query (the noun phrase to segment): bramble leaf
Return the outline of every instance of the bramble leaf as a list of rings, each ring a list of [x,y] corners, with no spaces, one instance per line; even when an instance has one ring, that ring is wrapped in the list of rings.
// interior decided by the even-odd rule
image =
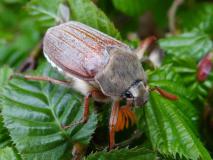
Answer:
[[[27,8],[30,15],[32,15],[39,25],[46,28],[49,27],[56,25],[59,21],[60,23],[60,16],[56,13],[58,13],[59,6],[61,2],[62,4],[62,0],[53,0],[55,1],[49,0],[44,0],[46,1],[40,0],[32,0],[27,4]]]
[[[143,12],[147,9],[148,5],[148,3],[143,3],[146,1],[142,0],[129,1],[121,0],[113,0],[113,4],[115,7],[117,9],[128,15],[133,16],[138,16],[142,14],[143,14]]]
[[[140,148],[136,147],[136,148],[127,149],[129,148],[120,149],[116,149],[109,152],[104,151],[91,154],[85,159],[89,160],[120,160],[124,159],[127,160],[155,160],[157,157],[156,153],[150,150],[144,148]]]
[[[14,148],[8,147],[4,147],[6,148],[0,149],[0,159],[3,160],[20,160],[19,156],[17,155],[13,149]]]
[[[187,89],[183,87],[181,83],[176,80],[172,80],[171,76],[163,78],[162,73],[164,73],[164,67],[151,73],[149,77],[149,86],[157,86],[179,97],[178,99],[173,101],[165,98],[160,95],[156,92],[151,92],[148,103],[144,108],[144,116],[146,132],[153,146],[154,150],[158,151],[162,154],[168,156],[179,157],[183,157],[191,159],[211,159],[210,155],[201,142],[198,137],[197,127],[198,113],[194,107],[189,100],[189,96],[186,95],[191,93]],[[176,73],[170,67],[170,72],[174,72],[173,75]],[[159,73],[159,78],[156,77]]]
[[[0,91],[4,86],[5,85],[7,84],[9,79],[13,72],[12,69],[6,66],[3,66],[0,70]]]
[[[71,10],[71,15],[73,19],[83,23],[99,30],[107,34],[120,39],[120,34],[113,24],[105,14],[105,13],[98,8],[96,6],[92,1],[88,0],[68,0]],[[85,13],[86,10],[86,15]]]
[[[142,0],[133,0],[135,1],[129,0],[112,0],[114,7],[127,15],[137,17],[135,16],[140,16],[144,14],[146,12],[151,12],[154,16],[154,18],[157,23],[157,25],[164,26],[166,26],[165,25],[167,21],[167,12],[172,2],[171,0],[165,1],[163,2],[165,3],[161,3],[161,1],[155,0],[148,0],[150,1]]]
[[[2,115],[0,114],[0,149],[1,148],[5,147],[11,144],[11,143],[8,130],[4,127]],[[0,69],[0,92],[2,92],[3,87],[8,83],[9,77],[10,77],[12,73],[12,69],[8,68],[10,67],[5,66]],[[2,108],[1,104],[0,105],[0,113]],[[1,103],[1,99],[0,98],[0,103]]]
[[[4,89],[2,94],[3,104],[2,114],[4,119],[4,123],[10,133],[12,140],[15,144],[18,151],[24,159],[49,159],[56,160],[61,158],[67,154],[71,157],[71,152],[73,144],[77,142],[84,144],[88,144],[96,127],[97,121],[97,117],[95,113],[91,113],[90,117],[87,123],[85,124],[74,125],[67,129],[62,127],[72,124],[81,120],[83,109],[81,96],[67,88],[60,86],[50,84],[46,82],[40,82],[28,81],[21,78],[14,78]],[[38,75],[44,75],[59,78],[59,76],[46,64],[42,64],[39,68],[37,72]]]
[[[179,20],[181,28],[186,31],[191,31],[195,29],[197,29],[201,31],[205,32],[211,35],[212,35],[213,29],[213,5],[209,3],[199,3],[195,5],[191,8],[188,8],[188,9],[181,12],[180,13]],[[196,17],[197,18],[192,18],[192,17]]]
[[[203,145],[195,133],[193,129],[188,121],[186,116],[182,109],[179,108],[183,107],[181,102],[174,102],[161,97],[158,93],[151,93],[149,101],[145,108],[145,119],[147,127],[147,134],[149,138],[152,143],[154,149],[158,150],[162,154],[169,155],[173,155],[173,157],[185,157],[189,159],[197,160],[199,159],[212,160],[208,152]],[[193,107],[188,105],[184,107]]]
[[[187,94],[190,95],[192,100],[198,99],[200,100],[204,100],[208,95],[208,91],[212,88],[213,74],[212,72],[210,73],[205,81],[201,82],[200,83],[197,79],[197,66],[196,59],[191,57],[191,56],[178,57],[170,56],[172,57],[167,57],[164,63],[165,64],[170,64],[170,65],[173,69],[181,78],[180,82],[181,81],[184,85],[186,87],[187,87],[190,92],[190,93]]]
[[[192,104],[190,101],[190,100],[194,98],[192,94],[193,94],[189,89],[184,87],[184,85],[180,82],[182,82],[180,77],[175,71],[172,66],[173,65],[165,65],[160,68],[154,71],[150,72],[148,76],[149,78],[149,83],[150,87],[155,87],[155,86],[159,87],[164,90],[178,97],[178,100],[174,101],[170,101],[177,105],[180,110],[185,114],[185,117],[184,117],[193,129],[195,133],[197,132],[198,122],[198,113],[196,109]]]
[[[11,144],[10,138],[9,135],[8,130],[4,127],[3,120],[2,116],[0,116],[0,148],[3,148]]]
[[[160,47],[167,53],[165,54],[172,55],[181,57],[184,56],[192,56],[192,57],[197,59],[198,60],[206,54],[212,49],[212,42],[208,36],[204,33],[200,32],[197,32],[193,31],[195,32],[191,32],[180,34],[181,35],[170,36],[160,40],[159,43]]]
[[[9,22],[3,24],[2,27],[0,23],[0,30],[3,30],[6,28],[7,29],[5,37],[8,37],[2,40],[4,41],[2,45],[0,45],[0,54],[1,52],[0,61],[0,66],[2,66],[6,64],[13,67],[18,67],[26,58],[30,53],[31,50],[39,40],[40,36],[40,34],[37,29],[34,22],[29,18],[28,18],[26,13],[24,13],[24,14],[20,11],[23,6],[18,6],[21,7],[17,9],[9,12],[6,15],[8,15],[7,19],[12,19],[10,20],[6,20],[6,18],[2,18],[5,16],[4,14],[3,16],[0,10],[0,14],[3,17],[0,16],[0,22],[9,21]],[[0,37],[2,37],[1,35],[1,31],[0,32]],[[14,32],[14,29],[16,33],[12,33]],[[19,20],[22,19],[21,21]]]

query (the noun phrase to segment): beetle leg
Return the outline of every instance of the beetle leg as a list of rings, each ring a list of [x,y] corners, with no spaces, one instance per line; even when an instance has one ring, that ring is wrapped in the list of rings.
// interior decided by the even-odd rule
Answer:
[[[137,48],[139,49],[136,49],[135,53],[137,56],[140,61],[143,57],[145,52],[148,48],[149,48],[151,44],[153,44],[154,41],[155,43],[156,37],[155,36],[151,36],[147,38],[141,43],[140,47]]]
[[[27,75],[17,73],[13,74],[11,78],[15,77],[13,76],[22,77],[28,80],[41,81],[45,81],[55,84],[64,85],[68,86],[72,83],[70,81],[60,80],[55,79],[50,77],[44,76],[35,76]]]
[[[88,92],[86,96],[84,98],[84,109],[82,119],[80,122],[81,123],[86,123],[88,121],[89,115],[89,101],[91,97],[97,99],[106,98],[106,96],[104,96],[102,92],[98,90],[93,90],[89,92]]]
[[[89,115],[89,102],[90,98],[100,99],[104,99],[107,98],[101,91],[97,90],[92,90],[91,92],[90,90],[84,98],[84,108],[82,118],[80,121],[72,123],[72,124],[67,126],[63,126],[64,129],[69,128],[75,125],[82,124],[86,123],[88,121]]]
[[[115,129],[118,117],[119,110],[120,106],[120,102],[118,99],[117,101],[113,101],[115,102],[113,103],[110,117],[109,124],[109,141],[110,139],[109,148],[110,150],[113,149],[113,148],[115,144]]]
[[[66,126],[63,126],[64,129],[66,129],[76,125],[83,124],[87,122],[89,117],[89,102],[90,98],[92,95],[92,91],[90,92],[88,92],[86,96],[84,98],[84,108],[82,118],[80,121],[78,121]]]
[[[84,98],[84,108],[82,120],[79,122],[84,123],[86,123],[88,121],[89,115],[89,100],[92,95],[92,92],[89,92]]]

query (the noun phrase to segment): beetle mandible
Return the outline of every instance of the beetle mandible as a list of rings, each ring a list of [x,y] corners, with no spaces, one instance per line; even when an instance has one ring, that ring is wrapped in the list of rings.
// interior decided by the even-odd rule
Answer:
[[[110,149],[112,149],[115,143],[115,131],[123,128],[120,127],[116,129],[118,118],[118,114],[120,110],[120,100],[125,99],[127,100],[126,108],[130,109],[132,105],[141,106],[145,104],[148,99],[149,92],[146,75],[140,62],[145,51],[154,40],[155,42],[155,37],[150,37],[144,40],[140,50],[133,50],[125,44],[95,29],[75,21],[71,21],[48,29],[44,37],[43,44],[43,49],[44,55],[50,64],[71,81],[63,81],[57,80],[47,77],[43,77],[25,76],[26,79],[37,80],[42,80],[52,82],[52,83],[72,85],[74,89],[80,92],[85,96],[84,101],[84,110],[81,123],[85,123],[87,121],[89,113],[89,100],[91,96],[96,101],[107,101],[111,100],[113,101],[109,123]],[[131,115],[131,111],[128,111]]]

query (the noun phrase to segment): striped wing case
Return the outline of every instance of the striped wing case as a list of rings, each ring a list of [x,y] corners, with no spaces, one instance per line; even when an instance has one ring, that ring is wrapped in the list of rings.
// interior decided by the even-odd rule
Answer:
[[[51,28],[46,32],[44,39],[43,45],[43,49],[45,56],[50,63],[57,68],[62,71],[69,75],[75,76],[81,79],[86,80],[93,80],[95,75],[101,70],[105,67],[109,60],[110,55],[107,51],[107,47],[115,47],[122,48],[125,50],[131,50],[128,46],[121,42],[101,32],[83,24],[75,21],[71,21]]]

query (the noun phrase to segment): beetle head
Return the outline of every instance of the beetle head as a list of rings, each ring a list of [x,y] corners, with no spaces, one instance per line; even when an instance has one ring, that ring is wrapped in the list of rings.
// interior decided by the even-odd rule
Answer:
[[[134,100],[136,105],[139,106],[143,105],[147,100],[148,98],[148,91],[146,88],[146,76],[142,66],[139,60],[136,55],[128,51],[118,48],[113,48],[108,51],[110,56],[109,62],[108,63],[104,68],[103,70],[98,73],[95,77],[96,83],[97,81],[103,93],[113,98],[118,98],[118,97],[130,99]]]
[[[125,99],[133,100],[133,101],[135,104],[135,106],[142,106],[147,102],[149,94],[149,90],[145,83],[141,80],[136,80],[124,93],[121,94],[122,98],[127,98]]]

